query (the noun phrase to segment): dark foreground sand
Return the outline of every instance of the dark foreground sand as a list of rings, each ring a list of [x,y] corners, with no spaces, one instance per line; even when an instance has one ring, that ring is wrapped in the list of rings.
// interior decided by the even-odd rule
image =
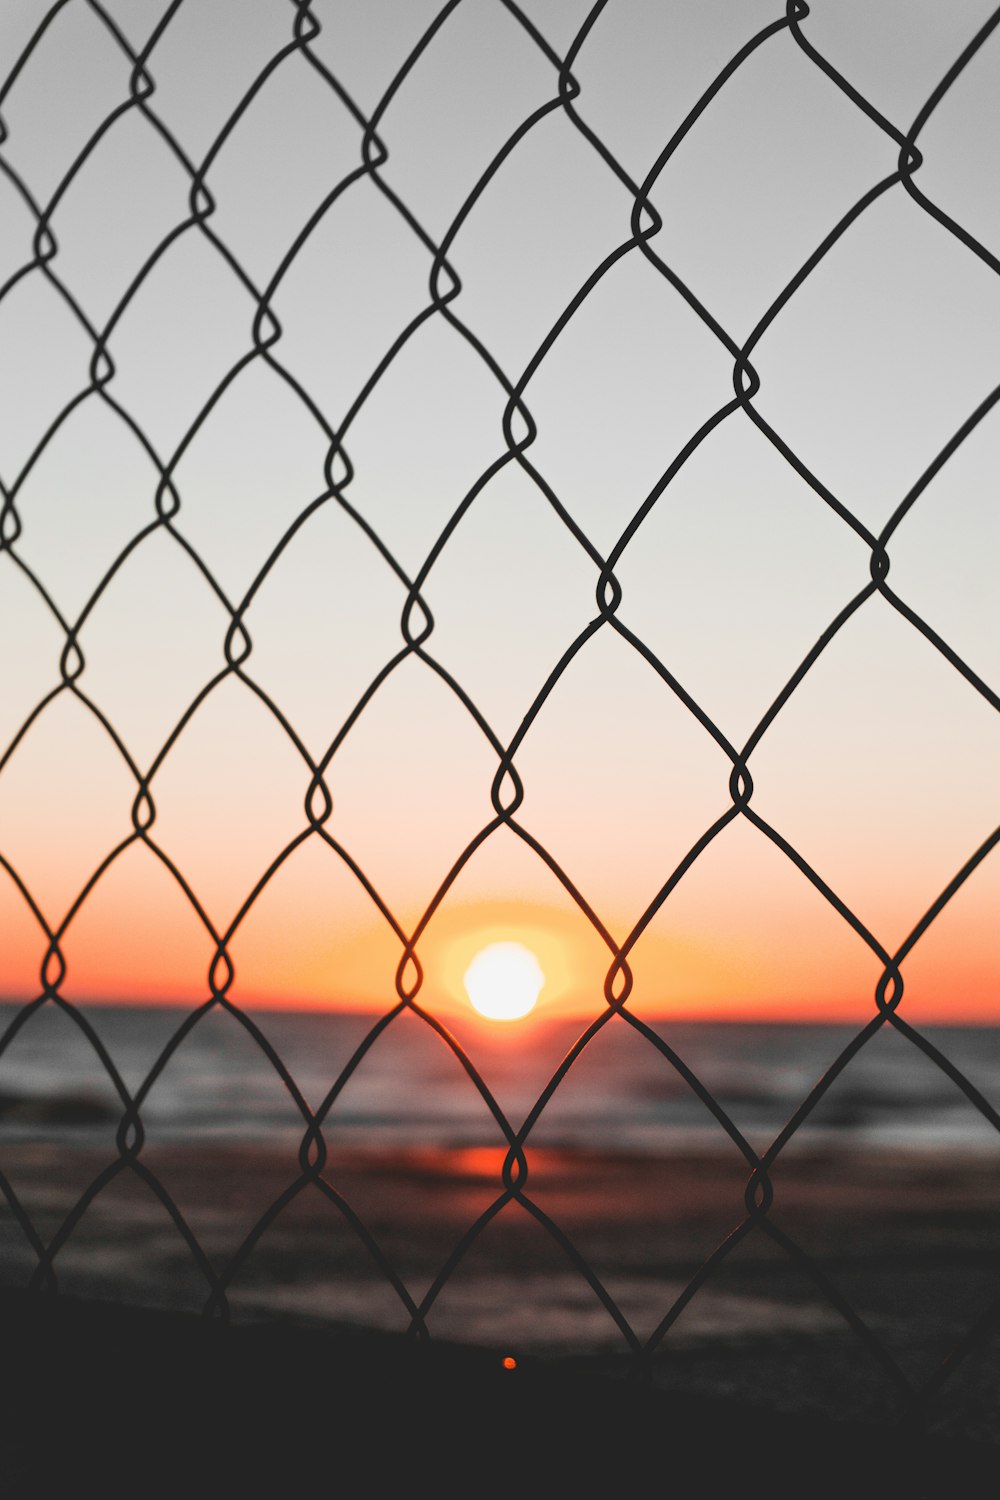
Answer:
[[[561,1246],[521,1204],[509,1202],[470,1248],[425,1314],[429,1345],[407,1339],[411,1315],[343,1214],[311,1184],[291,1200],[226,1288],[232,1331],[198,1320],[210,1289],[160,1202],[130,1170],[105,1186],[56,1258],[62,1310],[41,1326],[22,1295],[36,1260],[8,1215],[0,1247],[5,1287],[5,1413],[18,1463],[106,1465],[117,1453],[143,1492],[140,1470],[164,1444],[174,1457],[210,1439],[216,1466],[294,1463],[326,1464],[331,1481],[344,1461],[384,1464],[447,1465],[464,1445],[463,1464],[529,1466],[528,1439],[546,1446],[549,1464],[623,1463],[622,1451],[646,1451],[664,1481],[683,1463],[731,1466],[734,1475],[773,1473],[775,1463],[809,1465],[795,1493],[814,1494],[818,1474],[861,1448],[896,1467],[912,1449],[907,1398],[802,1267],[755,1229],[697,1294],[660,1345],[643,1387],[633,1387],[628,1340]],[[790,1151],[775,1169],[773,1219],[857,1309],[913,1389],[920,1389],[1000,1297],[1000,1194],[993,1157]],[[551,1150],[532,1152],[528,1196],[569,1235],[643,1343],[716,1245],[742,1220],[746,1168],[735,1153],[648,1158]],[[416,1150],[336,1152],[327,1173],[417,1304],[470,1224],[497,1197],[501,1152]],[[221,1145],[182,1149],[150,1145],[141,1155],[183,1213],[219,1273],[261,1215],[299,1175],[295,1149]],[[925,1403],[921,1430],[928,1457],[906,1492],[894,1479],[887,1494],[978,1494],[950,1483],[923,1489],[936,1464],[1000,1463],[1000,1359],[995,1335],[984,1339]],[[36,1144],[5,1149],[6,1170],[43,1237],[48,1239],[109,1157]],[[501,1355],[517,1357],[517,1372],[502,1371]],[[134,1309],[119,1321],[110,1303]]]
[[[232,1329],[181,1314],[155,1313],[64,1301],[46,1305],[8,1294],[0,1299],[4,1336],[0,1481],[9,1500],[91,1493],[108,1498],[174,1494],[194,1497],[310,1493],[381,1497],[404,1492],[435,1496],[522,1494],[528,1496],[659,1494],[712,1498],[738,1494],[798,1497],[993,1496],[1000,1478],[1000,1452],[985,1445],[874,1426],[763,1412],[745,1404],[663,1392],[627,1380],[529,1360],[508,1371],[494,1353],[444,1344],[413,1344],[400,1336],[302,1330],[284,1324]]]

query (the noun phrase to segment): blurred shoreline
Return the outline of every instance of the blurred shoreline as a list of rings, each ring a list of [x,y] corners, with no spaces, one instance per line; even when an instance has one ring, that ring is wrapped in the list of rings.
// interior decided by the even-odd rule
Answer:
[[[646,1341],[709,1256],[745,1218],[746,1165],[735,1151],[680,1152],[670,1157],[529,1148],[525,1203],[508,1200],[469,1244],[424,1316],[431,1340],[602,1369],[626,1359],[629,1343],[573,1257],[583,1258],[641,1343]],[[175,1203],[217,1276],[290,1188],[300,1186],[264,1230],[225,1292],[234,1323],[406,1335],[412,1313],[356,1229],[359,1222],[416,1306],[469,1231],[503,1193],[501,1149],[334,1149],[323,1175],[344,1208],[303,1177],[294,1149],[218,1145],[144,1148],[138,1160]],[[797,1151],[790,1146],[771,1171],[774,1199],[768,1218],[851,1304],[915,1386],[925,1381],[1000,1294],[996,1263],[1000,1224],[993,1164],[976,1152],[961,1159],[936,1153]],[[901,1416],[900,1394],[802,1264],[759,1228],[751,1228],[698,1291],[658,1347],[653,1371],[657,1387],[751,1401],[764,1409],[891,1422]],[[205,1307],[211,1286],[148,1180],[126,1167],[104,1184],[55,1259],[61,1294],[194,1315]],[[7,1175],[45,1242],[114,1157],[34,1144],[7,1151]],[[1000,1359],[988,1339],[934,1401],[934,1430],[1000,1443]],[[8,1214],[3,1237],[4,1285],[25,1288],[38,1261]]]

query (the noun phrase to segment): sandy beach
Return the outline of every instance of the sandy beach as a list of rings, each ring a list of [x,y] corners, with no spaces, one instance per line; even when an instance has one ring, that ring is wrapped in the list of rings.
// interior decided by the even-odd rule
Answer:
[[[570,1251],[521,1203],[509,1201],[469,1246],[430,1305],[420,1306],[465,1234],[501,1193],[502,1151],[416,1149],[335,1151],[326,1174],[349,1214],[309,1183],[290,1200],[225,1286],[225,1308],[234,1326],[405,1337],[418,1307],[431,1342],[503,1353],[562,1369],[617,1377],[630,1366],[629,1338],[572,1258],[589,1265],[640,1344],[647,1341],[708,1256],[744,1218],[745,1166],[736,1153],[687,1153],[668,1158],[547,1150],[530,1151],[526,1197],[569,1240]],[[992,1157],[889,1152],[823,1154],[789,1150],[774,1169],[771,1220],[853,1307],[913,1387],[920,1388],[997,1297],[996,1247],[1000,1230]],[[896,1383],[792,1254],[754,1227],[719,1265],[659,1343],[650,1374],[656,1391],[747,1403],[753,1410],[893,1427],[905,1419],[907,1403]],[[59,1289],[66,1297],[196,1315],[212,1289],[162,1205],[132,1170],[125,1170],[101,1191],[55,1258]],[[179,1208],[218,1275],[268,1208],[300,1177],[294,1150],[209,1145],[144,1149],[140,1157]],[[43,1235],[51,1236],[109,1157],[28,1143],[8,1147],[7,1172]],[[937,1391],[927,1407],[927,1431],[1000,1445],[1000,1356],[988,1338]],[[3,1251],[4,1283],[11,1290],[28,1284],[36,1258],[7,1216]],[[354,1215],[376,1247],[382,1267],[352,1220]]]
[[[0,1476],[11,1499],[71,1494],[85,1482],[112,1500],[137,1493],[233,1494],[288,1493],[291,1486],[322,1485],[354,1495],[428,1489],[441,1496],[512,1490],[530,1496],[660,1487],[678,1494],[720,1497],[750,1487],[776,1497],[904,1494],[916,1497],[993,1494],[1000,1471],[997,1449],[973,1440],[927,1436],[903,1426],[833,1421],[813,1413],[779,1414],[749,1402],[660,1389],[596,1370],[523,1359],[512,1368],[492,1351],[370,1333],[303,1329],[280,1323],[234,1328],[175,1313],[152,1313],[66,1299],[31,1299],[0,1296],[5,1330]]]

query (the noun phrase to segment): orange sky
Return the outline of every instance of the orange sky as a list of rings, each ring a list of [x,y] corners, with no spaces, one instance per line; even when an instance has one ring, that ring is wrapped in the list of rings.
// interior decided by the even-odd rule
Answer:
[[[632,950],[632,1010],[646,1018],[687,1017],[859,1022],[868,1018],[881,966],[862,941],[773,846],[741,819],[722,833],[672,895]],[[255,903],[228,945],[236,971],[231,997],[245,1005],[385,1009],[393,1000],[400,943],[383,920],[371,921],[370,904],[339,859],[313,837],[281,869]],[[205,998],[213,945],[173,880],[147,849],[137,844],[120,856],[103,876],[62,939],[68,970],[62,993],[74,1000],[198,1002]],[[527,896],[518,900],[484,899],[469,876],[461,876],[420,939],[419,949],[426,976],[419,1000],[444,1018],[468,1012],[461,978],[473,955],[488,942],[516,939],[537,953],[546,976],[536,1015],[597,1015],[610,956],[604,942],[534,857],[502,830],[495,843],[506,841],[509,870],[520,871]],[[1000,860],[993,854],[958,893],[904,962],[905,1014],[916,1023],[996,1020],[999,966],[988,939],[997,903]],[[3,990],[13,1000],[36,995],[44,941],[10,879],[0,880],[0,923],[4,929]],[[623,939],[629,923],[619,909],[612,935]]]

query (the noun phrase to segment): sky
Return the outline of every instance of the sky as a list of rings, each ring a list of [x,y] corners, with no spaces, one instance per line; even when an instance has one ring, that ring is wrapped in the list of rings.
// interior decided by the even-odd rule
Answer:
[[[926,484],[922,477],[1000,381],[1000,217],[995,184],[1000,30],[988,36],[919,129],[921,203],[897,179],[875,196],[772,318],[783,291],[853,205],[899,171],[900,142],[992,12],[977,0],[818,0],[793,27],[773,0],[578,3],[413,3],[167,0],[14,0],[0,16],[0,478],[7,501],[0,558],[0,929],[0,995],[32,1000],[52,932],[68,999],[204,1001],[220,937],[233,969],[227,993],[240,1004],[388,1007],[407,937],[419,932],[420,1002],[444,1017],[464,1007],[461,974],[484,942],[517,939],[537,952],[547,979],[537,1013],[599,1014],[613,948],[626,944],[637,1014],[866,1021],[885,966],[996,828],[1000,414],[991,408]],[[903,960],[905,1014],[918,1021],[995,1020],[1000,1006],[995,928],[1000,855],[980,860]],[[771,710],[830,624],[870,586],[873,544],[917,486],[887,541],[892,598],[870,589],[772,717]],[[524,802],[455,866],[496,819],[490,790],[510,743]],[[753,815],[781,835],[784,851],[732,803],[732,762],[749,742]],[[505,409],[516,386],[537,432],[519,461],[505,437]],[[405,644],[408,589],[415,578],[434,624],[418,655]],[[334,811],[317,834],[304,811],[315,768],[323,760]],[[445,314],[430,300],[435,244],[462,281]],[[759,386],[743,409],[734,400],[734,352],[748,341]],[[632,214],[641,183],[662,227],[640,247]],[[253,646],[237,673],[224,669],[235,610]],[[263,358],[252,329],[264,296],[282,331]],[[67,632],[76,631],[84,670],[59,692]],[[697,105],[741,48],[770,27],[699,114]],[[144,776],[156,806],[143,840],[132,807]],[[192,220],[191,174],[201,170],[215,210]],[[155,87],[139,105],[130,91],[130,47]],[[89,368],[102,336],[115,373],[99,390]],[[578,96],[560,101],[558,58],[571,51]],[[602,570],[610,559],[622,598],[602,614]],[[387,157],[364,156],[364,120],[372,120]],[[566,322],[563,315],[600,265],[608,266]],[[869,101],[862,110],[818,60]]]

